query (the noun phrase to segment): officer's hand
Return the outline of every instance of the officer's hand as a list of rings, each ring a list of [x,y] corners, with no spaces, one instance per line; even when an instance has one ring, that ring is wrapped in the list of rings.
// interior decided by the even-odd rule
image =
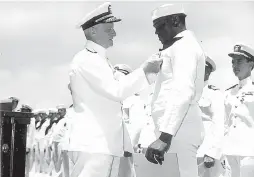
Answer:
[[[163,61],[162,62],[162,58],[159,57],[159,54],[154,54],[156,55],[152,55],[148,60],[143,63],[142,67],[146,75],[154,73],[158,73],[159,72]]]
[[[214,166],[215,162],[215,159],[209,156],[205,155],[204,158],[204,164],[206,168],[210,168]]]

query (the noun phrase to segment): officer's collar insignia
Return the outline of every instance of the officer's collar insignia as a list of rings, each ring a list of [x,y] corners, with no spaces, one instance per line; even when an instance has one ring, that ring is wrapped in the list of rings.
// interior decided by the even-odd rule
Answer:
[[[220,90],[218,88],[213,85],[208,85],[208,88],[214,90]]]

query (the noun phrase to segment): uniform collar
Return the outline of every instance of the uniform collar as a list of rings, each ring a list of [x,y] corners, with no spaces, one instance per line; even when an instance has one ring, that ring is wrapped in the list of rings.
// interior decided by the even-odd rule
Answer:
[[[240,81],[239,82],[239,88],[241,88],[247,85],[252,84],[252,81],[251,76],[248,77]]]
[[[177,34],[174,38],[184,37],[184,36],[188,35],[192,35],[193,33],[192,32],[188,30],[185,30]]]
[[[88,40],[87,41],[85,47],[89,50],[94,51],[92,52],[97,52],[101,57],[106,58],[106,49],[98,44],[92,41]]]

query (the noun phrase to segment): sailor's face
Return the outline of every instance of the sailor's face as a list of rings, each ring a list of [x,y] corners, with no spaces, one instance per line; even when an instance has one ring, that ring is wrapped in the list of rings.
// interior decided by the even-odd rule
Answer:
[[[168,21],[170,20],[166,18],[163,18],[155,20],[153,25],[155,29],[155,35],[156,33],[158,37],[162,44],[166,44],[171,42],[173,39],[173,31],[172,24]]]
[[[41,119],[42,118],[38,115],[35,115],[35,119],[36,121],[40,121]]]
[[[58,109],[58,115],[62,117],[64,117],[66,113],[66,109],[62,108],[64,109]]]
[[[205,72],[204,81],[207,81],[209,78],[212,71],[212,68],[208,66],[205,67]]]

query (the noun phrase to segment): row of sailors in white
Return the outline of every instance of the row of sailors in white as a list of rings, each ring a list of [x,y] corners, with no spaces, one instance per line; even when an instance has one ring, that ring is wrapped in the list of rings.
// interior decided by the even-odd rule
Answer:
[[[67,177],[69,166],[69,160],[67,156],[67,152],[69,144],[69,138],[68,133],[70,129],[70,120],[72,108],[67,109],[62,105],[58,105],[57,109],[53,108],[48,111],[46,110],[34,110],[35,117],[31,119],[31,123],[28,127],[27,142],[27,147],[26,170],[26,176],[35,177],[39,177],[58,176]]]

